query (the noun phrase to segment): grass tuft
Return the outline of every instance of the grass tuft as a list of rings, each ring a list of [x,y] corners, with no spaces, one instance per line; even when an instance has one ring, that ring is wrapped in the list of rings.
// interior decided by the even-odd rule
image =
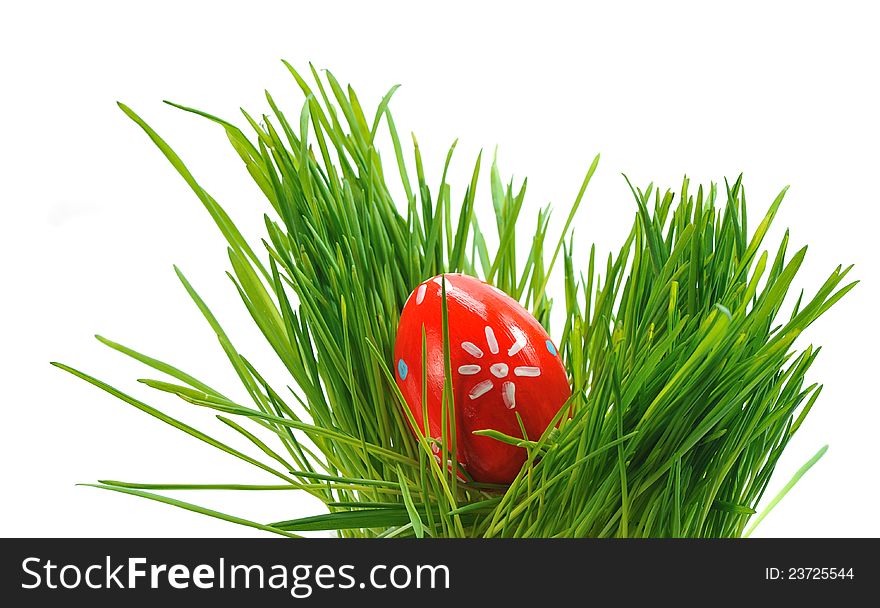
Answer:
[[[482,155],[478,157],[460,204],[454,204],[446,177],[455,144],[450,148],[440,185],[434,190],[427,183],[417,141],[408,160],[389,109],[393,87],[369,117],[351,87],[343,87],[329,71],[306,78],[285,62],[305,98],[299,116],[289,120],[266,92],[271,113],[258,120],[243,112],[249,134],[225,120],[179,104],[168,104],[216,123],[268,201],[262,246],[252,248],[219,203],[199,185],[180,157],[142,118],[122,103],[118,106],[146,133],[197,196],[227,240],[231,282],[257,327],[292,377],[295,393],[272,386],[234,345],[185,275],[175,268],[183,286],[214,332],[250,402],[241,404],[172,365],[97,335],[102,343],[143,363],[162,379],[141,379],[147,387],[178,396],[238,433],[243,448],[230,446],[75,368],[54,364],[171,426],[259,469],[275,485],[99,482],[94,487],[130,494],[281,535],[330,530],[347,537],[739,537],[762,520],[755,512],[782,453],[822,390],[805,378],[820,349],[794,347],[795,339],[857,283],[845,281],[850,269],[838,267],[810,298],[801,293],[790,315],[780,316],[807,248],[789,254],[787,232],[771,257],[763,242],[786,192],[781,192],[754,231],[748,230],[743,179],[694,190],[686,177],[678,193],[628,183],[635,201],[634,225],[618,250],[603,263],[594,250],[575,253],[569,230],[600,159],[593,159],[556,242],[548,240],[549,208],[540,210],[532,240],[521,237],[525,185],[504,184],[493,159],[489,179],[499,247],[491,251],[475,213]],[[557,415],[558,427],[528,441],[486,429],[479,434],[527,448],[529,459],[509,488],[465,481],[434,461],[430,437],[410,432],[412,418],[393,379],[392,354],[399,313],[413,286],[440,272],[463,272],[484,278],[521,301],[547,327],[554,300],[544,293],[561,252],[564,281],[564,321],[558,342],[574,394]],[[200,507],[156,493],[196,489],[306,492],[326,504],[326,514],[266,524]],[[374,141],[384,127],[393,145],[392,167],[385,165]],[[770,510],[824,453],[823,447],[768,506]],[[454,404],[447,389],[444,429],[455,427]],[[442,453],[455,454],[454,432],[443,433]],[[390,184],[399,181],[407,200],[393,200]],[[525,257],[515,246],[530,241]]]

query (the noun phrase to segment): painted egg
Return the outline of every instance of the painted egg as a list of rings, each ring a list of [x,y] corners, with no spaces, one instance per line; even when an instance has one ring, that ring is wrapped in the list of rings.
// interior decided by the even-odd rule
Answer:
[[[516,437],[524,436],[516,415],[522,418],[528,439],[537,440],[572,393],[565,369],[553,342],[538,321],[518,302],[497,288],[470,276],[457,273],[435,276],[417,286],[403,308],[396,338],[394,360],[396,381],[420,429],[425,429],[422,401],[423,384],[422,327],[426,337],[427,413],[428,433],[439,442],[442,433],[441,402],[444,379],[442,316],[442,282],[445,275],[458,461],[473,479],[481,482],[502,484],[511,482],[526,460],[526,450],[488,437],[473,435],[473,431],[491,429]],[[440,451],[435,444],[435,455]]]

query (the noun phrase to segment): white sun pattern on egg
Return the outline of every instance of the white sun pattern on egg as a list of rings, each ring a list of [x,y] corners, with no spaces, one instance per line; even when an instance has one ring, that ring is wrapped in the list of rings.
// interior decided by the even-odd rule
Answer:
[[[516,405],[516,386],[512,379],[502,381],[501,387],[502,399],[507,409],[514,409]],[[470,399],[474,400],[493,390],[495,386],[491,379],[485,379],[474,384],[469,390],[468,395]],[[509,357],[516,355],[527,343],[527,339],[524,333],[517,327],[512,327],[510,332],[514,334],[515,340],[507,351]],[[492,327],[486,326],[484,331],[486,344],[490,353],[494,355],[499,354],[499,345]],[[515,377],[539,377],[541,373],[540,367],[526,366],[519,366],[512,369]],[[509,377],[509,366],[502,362],[497,362],[490,365],[489,369],[493,377],[502,380]],[[463,341],[460,346],[464,351],[475,359],[480,359],[484,357],[484,351],[472,341]],[[458,369],[459,374],[463,376],[470,376],[475,375],[482,371],[482,367],[477,364],[463,364]],[[438,286],[442,293],[444,278],[447,293],[454,291],[456,288],[447,277],[442,278],[438,276],[429,280]],[[420,284],[416,292],[416,304],[420,305],[424,300],[426,294],[428,283]],[[504,294],[494,286],[489,286],[499,292]]]
[[[493,377],[502,380],[500,389],[503,402],[508,409],[514,409],[516,405],[516,385],[513,379],[509,375],[511,371],[508,364],[503,362],[495,362],[489,365],[489,371]],[[474,400],[492,391],[495,387],[494,381],[490,378],[478,381],[471,386],[468,392],[468,398]],[[507,350],[507,355],[511,357],[517,354],[527,343],[527,338],[519,327],[511,327],[511,332],[514,336],[514,342]],[[484,329],[486,346],[492,355],[497,355],[501,351],[493,328],[487,325]],[[513,368],[512,372],[514,377],[539,377],[541,373],[541,368],[533,366],[518,366]],[[476,359],[484,358],[484,351],[472,341],[463,341],[461,345],[462,350]],[[461,376],[473,376],[482,371],[482,367],[474,363],[460,365],[458,371]]]

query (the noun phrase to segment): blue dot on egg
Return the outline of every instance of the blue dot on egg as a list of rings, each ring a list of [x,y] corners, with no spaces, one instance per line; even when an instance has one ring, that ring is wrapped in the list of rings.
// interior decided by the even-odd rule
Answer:
[[[545,343],[547,349],[551,354],[555,356],[557,353],[557,351],[555,347],[552,342],[548,339]]]
[[[405,380],[408,374],[408,368],[406,364],[403,359],[399,359],[397,367],[399,375],[402,380]]]

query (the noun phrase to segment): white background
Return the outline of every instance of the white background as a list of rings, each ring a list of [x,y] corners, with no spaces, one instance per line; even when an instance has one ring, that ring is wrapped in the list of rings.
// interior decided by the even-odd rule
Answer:
[[[392,84],[403,84],[391,104],[400,133],[417,132],[432,183],[436,185],[447,146],[458,136],[453,196],[460,197],[477,150],[498,147],[502,174],[530,177],[525,215],[528,233],[539,204],[555,203],[557,230],[595,152],[603,157],[576,223],[581,255],[592,240],[603,254],[624,237],[635,208],[621,175],[678,189],[684,172],[703,183],[744,172],[753,225],[782,186],[792,186],[767,243],[778,242],[784,227],[792,227],[792,248],[811,243],[798,286],[813,292],[838,263],[853,263],[862,285],[809,330],[803,341],[825,346],[809,377],[827,385],[816,407],[780,462],[768,498],[823,444],[831,444],[827,454],[755,533],[764,536],[878,536],[878,314],[878,74],[878,15],[864,3],[748,3],[599,3],[574,10],[568,4],[541,2],[537,10],[474,1],[431,9],[416,3],[268,2],[20,3],[0,9],[0,138],[0,193],[2,238],[0,500],[0,536],[191,536],[250,535],[256,532],[151,502],[74,485],[105,478],[136,481],[273,483],[263,475],[49,366],[50,359],[71,363],[137,395],[151,395],[134,380],[149,372],[91,339],[96,332],[168,360],[233,393],[235,381],[210,330],[178,284],[170,265],[179,264],[227,328],[236,345],[281,383],[286,379],[249,320],[223,271],[228,268],[223,241],[197,200],[140,130],[114,106],[123,99],[170,141],[202,183],[254,239],[262,235],[261,214],[267,207],[218,127],[160,103],[167,98],[241,122],[240,105],[257,115],[269,109],[262,96],[264,87],[295,117],[302,101],[279,59],[284,58],[306,71],[309,60],[355,86],[364,105],[372,108]],[[239,496],[226,493],[185,494],[181,497],[264,522],[317,512],[318,506],[289,492]],[[151,402],[188,421],[212,422],[180,401],[151,398]],[[485,180],[477,198],[484,211],[491,207]]]

